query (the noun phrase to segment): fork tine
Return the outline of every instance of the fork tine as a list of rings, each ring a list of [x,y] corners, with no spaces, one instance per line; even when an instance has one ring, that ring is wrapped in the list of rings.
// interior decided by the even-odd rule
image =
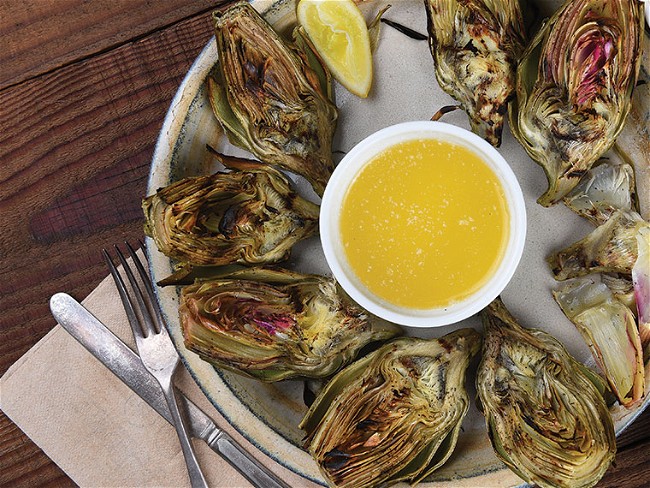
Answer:
[[[115,283],[117,288],[134,335],[136,338],[143,337],[143,331],[134,309],[133,304],[127,292],[125,283],[114,265],[110,256],[106,249],[102,249],[103,256]]]
[[[161,324],[163,324],[163,320],[159,306],[158,306],[154,290],[150,279],[141,260],[132,246],[126,241],[126,246],[139,274],[142,283],[148,296],[151,307],[154,313],[161,332],[167,329]],[[142,247],[144,246],[140,240],[140,242]]]
[[[142,319],[140,323],[145,337],[151,334],[158,332],[141,289],[130,266],[129,266],[124,255],[117,245],[114,246],[119,259],[130,283],[132,290],[140,310]]]

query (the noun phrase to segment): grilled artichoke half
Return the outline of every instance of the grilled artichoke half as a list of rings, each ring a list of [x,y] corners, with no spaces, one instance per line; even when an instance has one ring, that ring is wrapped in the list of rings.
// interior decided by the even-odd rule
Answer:
[[[510,125],[513,133],[534,161],[541,165],[547,176],[549,187],[537,202],[548,207],[561,200],[578,182],[580,178],[607,149],[614,144],[629,111],[632,92],[636,84],[641,58],[640,51],[643,17],[638,0],[568,0],[541,29],[527,48],[517,69],[516,100],[510,106]]]
[[[605,224],[598,227],[586,237],[566,248],[550,256],[547,260],[557,280],[563,280],[598,272],[615,272],[629,275],[637,260],[638,254],[638,244],[637,235],[644,229],[650,227],[636,212],[625,212],[616,210]]]
[[[588,278],[580,278],[567,283],[561,288],[553,293],[555,299],[565,314],[574,324],[585,340],[598,364],[605,375],[612,390],[622,405],[631,407],[644,397],[644,385],[645,381],[643,355],[639,334],[635,318],[632,312],[625,304],[618,300],[604,283],[597,283]]]
[[[200,266],[238,263],[249,264],[276,262],[287,258],[293,245],[297,242],[316,233],[318,228],[319,207],[296,194],[285,176],[275,169],[250,160],[216,155],[231,172],[219,172],[212,175],[186,178],[161,189],[143,201],[143,208],[146,220],[145,233],[153,238],[161,252],[183,263]]]
[[[314,275],[305,275],[280,269],[252,268],[235,272],[216,279],[199,281],[182,289],[179,312],[185,346],[211,364],[268,382],[301,376],[318,378],[329,376],[353,359],[361,348],[370,342],[389,339],[399,334],[402,329],[391,324],[371,322],[364,311],[349,302],[332,279]]]
[[[500,146],[503,125],[508,103],[514,94],[515,82],[515,64],[524,47],[524,24],[519,0],[425,0],[427,15],[430,50],[434,59],[436,77],[442,89],[458,101],[469,117],[472,130],[496,147]]]
[[[321,196],[333,169],[331,144],[336,125],[337,109],[328,96],[329,87],[324,68],[318,64],[318,57],[281,38],[265,20],[246,2],[236,4],[224,10],[216,11],[213,15],[219,59],[208,80],[209,97],[214,112],[232,143],[249,151],[266,163],[275,165],[305,177]],[[301,46],[307,50],[308,43],[302,42]]]
[[[518,324],[498,298],[482,312],[484,332],[483,356],[477,372],[477,387],[482,409],[485,416],[490,438],[496,453],[511,470],[528,482],[543,487],[589,487],[597,483],[614,459],[616,447],[613,423],[602,394],[593,382],[598,376],[575,361],[555,338],[539,330],[526,330]]]
[[[480,350],[480,335],[472,329],[460,329],[439,339],[400,338],[393,341],[347,367],[330,380],[313,403],[300,425],[307,433],[307,447],[330,484],[340,487],[352,487],[388,485],[404,479],[417,482],[442,465],[453,452],[469,402],[464,384],[466,370],[471,357]]]

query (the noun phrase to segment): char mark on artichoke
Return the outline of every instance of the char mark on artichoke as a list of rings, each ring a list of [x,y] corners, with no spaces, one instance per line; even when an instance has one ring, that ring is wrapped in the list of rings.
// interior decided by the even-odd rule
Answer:
[[[534,161],[544,168],[548,181],[548,189],[537,201],[544,206],[549,206],[561,200],[578,182],[580,178],[604,152],[612,146],[622,129],[631,105],[631,97],[639,72],[643,16],[637,0],[570,0],[565,3],[541,29],[526,50],[517,69],[516,100],[510,107],[510,123],[513,133]]]
[[[237,263],[246,264],[271,263],[286,259],[295,243],[316,233],[318,227],[319,207],[301,197],[293,191],[287,178],[277,170],[254,161],[225,156],[217,154],[218,159],[231,171],[216,173],[212,175],[186,178],[161,189],[143,201],[143,208],[146,220],[145,233],[153,238],[161,252],[183,263],[199,266],[222,265]]]
[[[200,280],[182,289],[179,315],[186,347],[214,365],[265,381],[275,381],[297,377],[323,378],[330,375],[354,359],[359,350],[368,343],[392,338],[402,332],[398,326],[372,321],[366,313],[348,300],[333,280],[318,275],[305,275],[285,270],[264,268],[252,268],[231,273],[214,279]]]
[[[650,227],[636,212],[627,212],[616,210],[609,219],[584,238],[570,246],[550,256],[547,260],[557,280],[563,280],[599,272],[614,272],[629,275],[637,260],[639,249],[637,237],[642,230]]]
[[[430,47],[435,63],[435,73],[441,88],[460,103],[469,116],[472,130],[496,147],[500,145],[504,118],[508,104],[514,93],[515,85],[515,65],[519,55],[524,50],[524,23],[518,0],[424,0],[427,14]]]
[[[480,349],[480,335],[472,329],[460,329],[439,339],[400,338],[389,343],[339,372],[321,391],[300,425],[307,433],[307,447],[330,484],[341,487],[384,486],[403,480],[418,482],[443,464],[453,452],[469,402],[464,383],[466,370],[470,360]]]
[[[219,59],[208,80],[208,88],[213,111],[231,142],[251,152],[263,162],[281,167],[306,178],[318,194],[322,194],[333,169],[331,146],[338,111],[328,96],[328,80],[324,79],[326,72],[321,65],[312,68],[309,63],[317,63],[319,58],[303,51],[296,45],[284,39],[246,2],[237,4],[213,14]],[[303,48],[307,49],[307,43],[300,43]]]
[[[477,387],[490,438],[496,453],[510,468],[527,482],[543,487],[589,487],[597,483],[614,459],[616,447],[613,423],[602,395],[593,381],[598,377],[572,358],[556,339],[541,330],[525,330],[515,320],[498,298],[482,312],[484,331],[483,355],[477,374]]]
[[[564,203],[573,211],[597,225],[604,224],[616,210],[630,211],[635,209],[635,180],[632,166],[624,162],[620,164],[614,163],[608,160],[604,160],[585,173],[577,185],[564,198]]]

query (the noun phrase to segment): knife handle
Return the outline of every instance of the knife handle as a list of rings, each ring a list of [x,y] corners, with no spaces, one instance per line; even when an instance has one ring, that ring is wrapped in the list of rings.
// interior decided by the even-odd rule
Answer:
[[[273,473],[245,450],[233,439],[226,433],[221,431],[212,439],[207,442],[210,447],[221,454],[223,458],[227,461],[250,482],[256,487],[261,488],[290,488],[290,486],[280,479]]]

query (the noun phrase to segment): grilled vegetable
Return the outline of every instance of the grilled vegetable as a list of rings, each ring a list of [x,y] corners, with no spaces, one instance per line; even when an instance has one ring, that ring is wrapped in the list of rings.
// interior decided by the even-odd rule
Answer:
[[[630,274],[638,256],[637,234],[644,228],[648,228],[649,224],[634,212],[628,212],[616,211],[607,222],[597,228],[586,237],[563,250],[556,253],[548,258],[548,262],[557,280],[563,280],[597,272],[614,272]]]
[[[522,328],[498,298],[482,312],[484,332],[483,356],[477,374],[477,388],[492,444],[498,457],[518,475],[529,483],[545,487],[592,487],[605,473],[615,456],[616,447],[613,423],[603,397],[592,380],[596,375],[573,359],[556,339],[542,331]]]
[[[550,187],[537,201],[547,207],[559,201],[578,183],[580,178],[606,150],[610,148],[621,131],[630,108],[631,95],[637,81],[640,61],[640,40],[642,33],[643,15],[637,0],[571,0],[566,2],[540,30],[526,50],[517,69],[516,100],[510,107],[510,123],[513,133],[534,161],[543,167]]]
[[[185,346],[210,363],[265,381],[275,381],[295,377],[327,377],[352,360],[363,346],[373,341],[385,340],[400,333],[399,327],[389,324],[371,322],[365,312],[347,300],[332,279],[314,275],[305,275],[279,269],[251,268],[214,279],[197,282],[182,289],[179,311]]]
[[[417,482],[442,465],[449,457],[454,449],[469,402],[464,386],[466,370],[471,357],[480,349],[480,335],[472,329],[460,329],[439,339],[400,338],[389,343],[339,372],[323,389],[299,426],[306,431],[308,448],[329,483],[341,487],[353,487],[387,485],[403,480]]]
[[[637,236],[638,258],[632,270],[632,277],[636,304],[638,315],[638,324],[641,341],[644,351],[644,361],[650,360],[650,227],[645,227],[638,232]]]
[[[612,390],[622,405],[630,407],[636,404],[644,395],[644,366],[642,349],[635,317],[627,306],[615,298],[613,294],[604,283],[596,283],[590,278],[580,278],[566,284],[560,289],[553,293],[555,299],[569,319],[573,322],[585,340],[598,364],[605,375]]]
[[[628,164],[613,164],[604,160],[601,164],[595,166],[585,173],[578,183],[564,199],[565,204],[575,212],[589,220],[596,225],[601,225],[610,217],[615,210],[633,210],[635,182],[633,168]]]
[[[276,262],[287,258],[293,244],[317,232],[319,212],[318,206],[302,198],[293,191],[286,177],[273,168],[248,160],[218,155],[222,163],[232,171],[212,175],[186,178],[157,191],[143,201],[143,208],[146,219],[145,232],[154,239],[161,252],[184,263],[195,265],[222,265],[234,263],[244,263],[251,264]]]
[[[442,89],[458,101],[469,116],[472,130],[496,147],[500,146],[504,117],[507,111],[507,105],[514,93],[515,81],[515,64],[524,47],[524,26],[519,0],[425,0],[427,14],[430,49],[434,59],[436,77]]]
[[[219,60],[208,81],[210,100],[214,112],[231,142],[251,152],[263,162],[275,165],[305,177],[320,196],[333,170],[331,147],[338,111],[328,96],[328,84],[325,71],[313,53],[306,53],[293,44],[281,38],[265,20],[246,1],[213,13]]]

